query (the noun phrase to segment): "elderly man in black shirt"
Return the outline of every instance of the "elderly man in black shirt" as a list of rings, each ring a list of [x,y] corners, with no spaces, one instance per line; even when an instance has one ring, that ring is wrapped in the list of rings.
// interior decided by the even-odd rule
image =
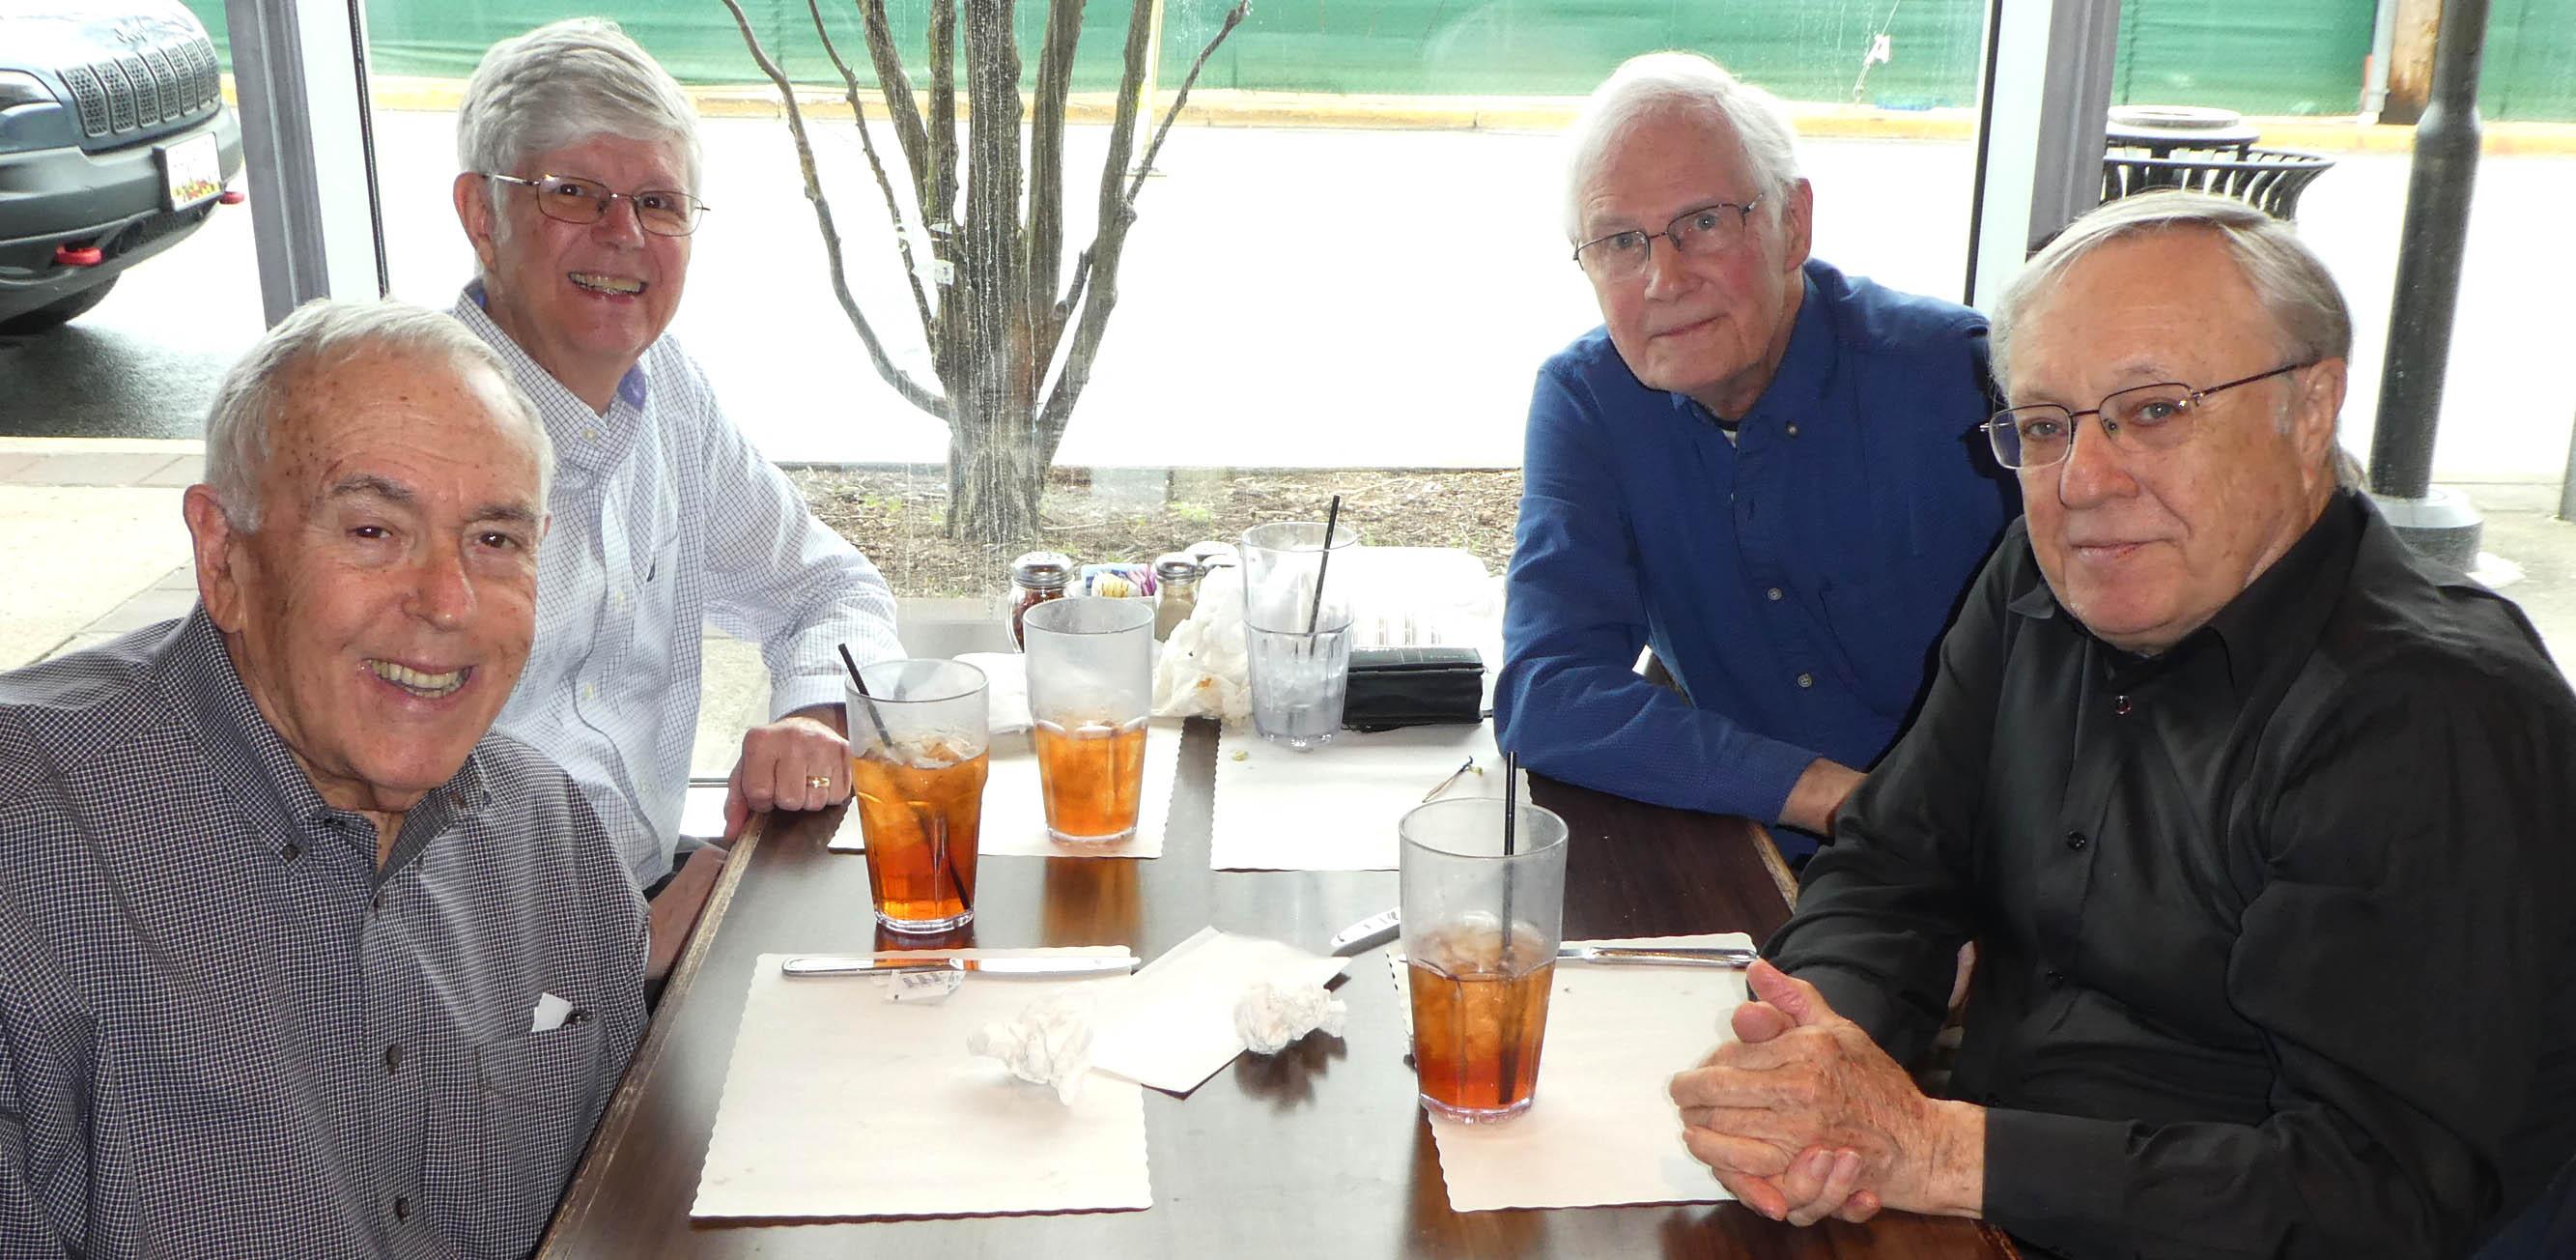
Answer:
[[[1890,1208],[1985,1217],[2038,1249],[2076,1256],[2461,1256],[2576,1148],[2576,932],[2576,701],[2514,605],[2411,553],[2361,494],[2338,486],[2335,434],[2351,328],[2330,276],[2285,227],[2236,202],[2175,193],[2116,201],[2080,220],[2035,259],[1998,310],[1993,359],[2013,407],[1990,427],[1998,455],[2021,475],[2027,506],[1961,610],[1921,717],[1838,817],[1837,838],[1809,867],[1797,914],[1771,942],[1727,1045],[1673,1083],[1690,1149],[1750,1206],[1799,1223]],[[1906,1075],[1943,1020],[1956,949],[1980,947],[1949,1099],[1926,1098]]]

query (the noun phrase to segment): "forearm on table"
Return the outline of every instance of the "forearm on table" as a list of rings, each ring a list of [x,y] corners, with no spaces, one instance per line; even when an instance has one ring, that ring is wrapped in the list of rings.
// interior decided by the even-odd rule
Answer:
[[[1775,821],[1799,776],[1817,759],[1814,752],[1755,734],[1721,715],[1694,708],[1682,697],[1615,665],[1550,663],[1504,682],[1511,694],[1501,707],[1498,737],[1526,768],[1582,786],[1654,804]]]

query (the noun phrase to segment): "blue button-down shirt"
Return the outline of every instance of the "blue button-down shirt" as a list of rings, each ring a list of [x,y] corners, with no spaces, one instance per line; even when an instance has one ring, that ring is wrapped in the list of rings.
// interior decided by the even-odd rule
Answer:
[[[1818,757],[1865,768],[1890,745],[1928,679],[1931,654],[1965,587],[2018,505],[2017,487],[1995,464],[1977,427],[1990,411],[1984,318],[1956,304],[1891,291],[1810,260],[1801,307],[1782,364],[1731,440],[1708,410],[1686,396],[1641,385],[1599,328],[1542,367],[1529,419],[1516,548],[1507,579],[1506,660],[1494,700],[1500,740],[1533,771],[1648,802],[1776,821],[1798,776]],[[1641,648],[1650,645],[1687,695],[1657,687],[1633,672]],[[1786,833],[1780,845],[1793,858],[1812,849],[1813,840]]]

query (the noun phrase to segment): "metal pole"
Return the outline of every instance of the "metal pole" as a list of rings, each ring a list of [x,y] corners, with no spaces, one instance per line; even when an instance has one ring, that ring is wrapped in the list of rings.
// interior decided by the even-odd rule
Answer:
[[[2474,562],[2477,532],[2474,514],[2431,493],[2431,463],[2448,359],[2481,132],[2476,97],[2489,0],[2446,0],[2439,29],[2430,99],[2417,126],[2410,184],[2398,250],[2399,264],[2369,468],[2370,486],[2399,529],[2417,548],[2464,569]]]
[[[2557,514],[2560,520],[2576,521],[2576,435],[2571,435],[2566,471],[2562,481],[2562,491]]]

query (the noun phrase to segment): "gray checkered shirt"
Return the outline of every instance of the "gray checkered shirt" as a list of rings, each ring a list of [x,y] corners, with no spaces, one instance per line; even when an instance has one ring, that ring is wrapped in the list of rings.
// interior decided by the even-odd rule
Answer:
[[[580,782],[616,834],[639,884],[649,884],[670,869],[696,734],[704,625],[759,643],[771,680],[771,717],[844,700],[843,670],[835,646],[846,642],[861,663],[904,655],[895,633],[895,598],[874,565],[811,514],[793,485],[725,418],[702,371],[668,335],[656,341],[625,378],[605,415],[596,413],[528,356],[484,313],[478,281],[455,304],[454,315],[498,351],[547,424],[556,455],[550,530],[539,552],[538,634],[531,660],[497,727],[543,749]]]
[[[325,804],[248,696],[203,610],[94,649],[0,676],[0,1257],[518,1257],[533,1249],[642,1030],[643,910],[599,821],[561,771],[515,739],[487,735],[456,776],[414,807],[380,872],[373,824]],[[549,992],[575,1008],[559,1028],[533,1033],[533,1012]]]

